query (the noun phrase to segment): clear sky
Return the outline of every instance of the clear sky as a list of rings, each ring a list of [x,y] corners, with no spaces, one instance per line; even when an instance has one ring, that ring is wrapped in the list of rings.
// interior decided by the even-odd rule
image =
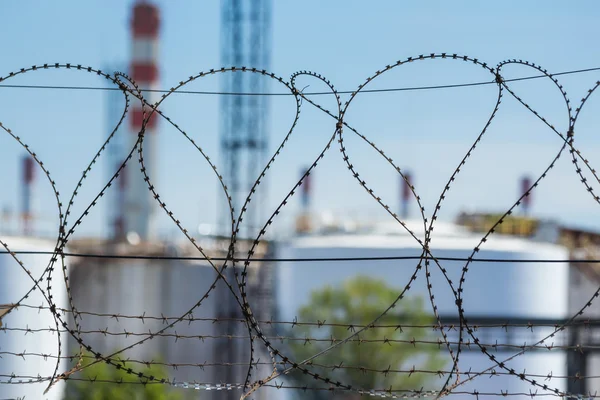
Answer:
[[[593,1],[565,2],[480,1],[432,2],[309,0],[301,2],[280,1],[273,5],[272,71],[286,79],[296,70],[314,70],[328,77],[339,90],[353,89],[374,72],[399,59],[435,52],[467,54],[493,65],[508,58],[530,60],[553,72],[600,67],[598,46],[600,5]],[[401,167],[411,169],[428,214],[450,174],[487,119],[498,91],[494,85],[483,87],[360,95],[349,109],[346,121],[381,146]],[[1,75],[35,64],[66,62],[100,67],[127,64],[130,42],[128,24],[132,1],[40,1],[1,2],[2,40]],[[110,131],[106,119],[106,92],[0,88],[0,120],[30,144],[49,168],[66,202],[84,168]],[[520,175],[539,175],[561,147],[561,141],[513,99],[506,95],[496,121],[450,192],[441,216],[450,219],[460,210],[502,211],[516,200]],[[157,1],[162,11],[160,83],[165,89],[199,71],[219,67],[219,3],[215,1],[170,1]],[[192,230],[200,223],[215,223],[218,197],[216,180],[204,161],[170,128],[163,124],[160,134],[159,175],[155,183],[164,200]],[[600,209],[578,181],[567,152],[534,194],[532,209],[534,215],[556,218],[568,224],[593,227],[600,223]],[[338,148],[332,148],[314,175],[313,207],[317,211],[363,219],[385,216],[352,177],[340,159]],[[302,166],[312,162],[333,131],[333,121],[305,103],[299,128],[269,177],[271,211],[293,185]],[[218,130],[218,96],[177,95],[164,104],[164,112],[193,136],[219,165]],[[374,81],[372,88],[430,85],[490,80],[490,75],[469,64],[447,61],[432,61],[403,67]],[[398,208],[398,177],[367,145],[348,135],[348,150],[361,174],[392,207]],[[516,83],[513,88],[558,127],[564,129],[568,118],[559,93],[548,81],[535,80]],[[0,166],[3,172],[0,205],[19,210],[19,158],[24,152],[5,134],[0,139]],[[578,127],[576,140],[585,156],[598,167],[600,144],[596,137],[599,103],[593,98]],[[100,86],[104,82],[92,75],[54,71],[27,75],[6,82],[12,84],[75,85]],[[282,138],[295,111],[290,98],[274,97],[271,101],[271,151]],[[104,156],[81,190],[75,213],[81,212],[107,179],[108,171]],[[56,227],[56,207],[47,182],[38,178],[37,197],[41,216],[50,222],[39,225],[45,229]],[[560,78],[575,104],[600,76],[598,71]],[[81,234],[106,234],[106,216],[109,205],[102,201],[81,226]],[[218,79],[212,78],[188,86],[190,90],[218,90]],[[515,66],[505,69],[506,78],[535,74],[533,70]],[[292,218],[300,202],[295,198],[282,218]],[[173,232],[173,226],[163,217],[160,230],[164,233]],[[323,88],[314,81],[305,81],[311,91]],[[331,99],[323,96],[320,101],[331,107]],[[271,83],[273,92],[285,89]]]

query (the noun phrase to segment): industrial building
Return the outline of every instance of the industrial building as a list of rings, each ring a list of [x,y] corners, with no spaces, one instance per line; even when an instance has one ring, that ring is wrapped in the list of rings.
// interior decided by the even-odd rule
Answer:
[[[21,217],[18,231],[1,226],[3,233],[0,238],[24,265],[21,266],[9,253],[0,254],[0,305],[19,304],[2,317],[0,344],[0,375],[3,383],[1,394],[14,398],[43,398],[49,400],[61,400],[67,387],[64,380],[55,385],[45,396],[41,397],[60,357],[57,373],[62,373],[73,367],[80,343],[60,325],[58,334],[55,320],[45,295],[33,284],[36,279],[46,295],[50,294],[54,303],[72,331],[77,329],[71,312],[65,278],[69,280],[71,298],[77,312],[82,341],[96,352],[109,355],[161,331],[169,323],[185,315],[184,320],[156,337],[119,354],[119,358],[128,358],[139,363],[139,370],[143,371],[145,363],[159,360],[166,365],[169,381],[210,384],[244,382],[249,356],[248,335],[240,308],[222,280],[215,283],[218,274],[192,243],[168,243],[155,240],[120,240],[116,238],[72,238],[65,250],[66,278],[59,259],[54,265],[50,286],[52,291],[47,291],[47,269],[56,250],[56,241],[38,237],[32,195],[35,191],[35,165],[27,154],[22,163],[24,189],[21,193]],[[270,265],[254,261],[248,269],[247,284],[248,299],[258,319],[271,318],[271,296]],[[199,237],[197,242],[210,258],[225,258],[229,244],[228,239]],[[254,249],[255,259],[265,257],[271,249],[266,241]],[[247,256],[249,242],[238,241],[236,257]],[[187,314],[214,283],[214,288],[197,309]],[[237,292],[235,280],[230,266],[224,273]],[[203,398],[222,398],[223,392],[207,392]],[[269,374],[268,368],[255,371],[257,375]],[[220,270],[223,260],[213,262]],[[254,357],[265,359],[260,353]]]
[[[249,355],[248,333],[239,307],[222,281],[217,282],[213,290],[192,313],[188,313],[216,281],[217,273],[205,260],[181,260],[186,257],[203,258],[193,246],[146,242],[136,245],[97,240],[75,239],[65,252],[86,255],[65,257],[73,304],[78,313],[82,341],[96,352],[108,355],[156,334],[154,338],[119,354],[118,358],[134,360],[142,373],[146,362],[164,362],[169,381],[210,384],[244,383]],[[0,338],[0,375],[3,382],[12,380],[14,384],[3,384],[1,393],[9,398],[40,398],[48,383],[46,378],[52,376],[59,354],[55,320],[41,291],[35,290],[4,318]],[[35,279],[42,277],[55,250],[55,242],[31,237],[3,236],[1,240],[16,252],[44,252],[48,254],[16,254]],[[9,304],[19,301],[35,284],[11,255],[0,254],[0,304]],[[269,319],[273,314],[270,310],[270,282],[265,273],[270,266],[253,262],[248,271],[248,299],[258,319]],[[76,329],[68,301],[64,275],[58,262],[55,266],[51,282],[53,300],[72,330]],[[74,366],[75,359],[67,360],[78,353],[79,343],[59,325],[61,345],[59,374]],[[49,400],[61,400],[65,392],[65,382],[59,382],[42,398]],[[207,249],[209,257],[225,257],[225,251],[216,245],[214,250]],[[223,393],[207,391],[202,398],[222,398]],[[183,315],[183,321],[159,334],[167,325]],[[263,257],[267,247],[259,246],[256,251],[257,257]],[[257,349],[256,358],[265,360],[268,355]],[[271,371],[261,366],[256,375],[266,375]],[[226,273],[227,278],[235,286],[233,274]],[[39,285],[46,291],[46,278]],[[233,396],[239,396],[239,390],[233,390]]]
[[[480,326],[476,331],[477,338],[501,361],[519,352],[525,343],[531,345],[546,338],[540,348],[530,350],[506,363],[506,367],[520,373],[531,374],[532,379],[562,392],[594,394],[600,387],[596,380],[583,377],[599,375],[600,359],[596,351],[599,307],[595,302],[578,314],[583,307],[596,297],[600,282],[600,263],[582,263],[577,260],[597,260],[600,253],[600,234],[578,230],[529,216],[530,199],[524,203],[524,215],[505,217],[503,222],[473,256],[473,250],[502,214],[461,213],[453,223],[436,222],[429,248],[434,257],[449,258],[440,262],[448,277],[430,260],[430,282],[441,324],[459,327],[460,323],[455,297],[448,283],[448,279],[457,286],[466,262],[455,260],[471,257],[487,261],[470,263],[463,287],[462,306],[470,326]],[[298,319],[299,308],[309,303],[311,295],[315,290],[339,286],[348,279],[359,276],[379,279],[401,292],[410,281],[422,253],[422,246],[398,222],[370,222],[366,224],[321,225],[309,211],[308,184],[302,194],[303,199],[297,225],[298,236],[278,244],[277,257],[293,261],[280,261],[275,270],[276,302],[279,320],[305,322]],[[492,376],[488,374],[471,380],[457,390],[461,392],[500,393],[525,393],[544,390],[514,376],[500,374]],[[478,372],[491,368],[497,372],[503,372],[474,342],[466,332],[458,366],[460,371]],[[424,242],[423,221],[411,219],[408,207],[409,194],[406,181],[402,180],[400,215],[417,238]],[[423,298],[430,313],[433,309],[423,268],[405,296]],[[556,326],[564,324],[574,315],[577,319],[573,326],[555,333]],[[456,330],[450,330],[447,335],[455,350],[459,338]],[[431,380],[429,389],[439,389],[446,377]],[[446,356],[446,371],[453,364],[447,350],[443,345],[441,350]],[[403,319],[399,314],[396,319],[400,326]],[[483,325],[494,325],[498,327],[484,329]],[[581,380],[567,378],[581,375]],[[509,327],[515,323],[522,327]]]
[[[533,330],[515,327],[479,329],[476,336],[484,343],[499,343],[494,354],[508,359],[525,343],[532,344],[553,333],[554,325],[563,323],[593,298],[600,283],[600,268],[596,262],[581,263],[577,260],[597,260],[600,250],[600,235],[525,216],[507,218],[477,254],[477,258],[503,262],[472,262],[464,284],[463,308],[471,325],[532,324]],[[81,339],[95,350],[108,355],[162,330],[167,323],[187,313],[212,285],[218,275],[191,243],[167,243],[154,240],[136,241],[75,238],[69,242],[68,253],[82,255],[66,257],[73,302],[80,315]],[[297,259],[393,257],[420,256],[422,247],[397,223],[371,223],[352,230],[342,225],[321,228],[310,218],[311,179],[302,187],[302,208],[298,215],[298,234],[285,242],[262,243],[256,250],[254,258],[283,258],[297,261],[253,262],[248,272],[249,301],[258,320],[294,321],[299,307],[308,302],[311,291],[362,274],[380,278],[401,291],[418,263],[409,259],[322,261],[302,262]],[[220,280],[202,304],[173,328],[124,352],[121,356],[144,363],[158,360],[178,367],[169,369],[169,378],[176,382],[217,384],[243,383],[249,358],[249,344],[242,314],[228,289]],[[600,367],[596,349],[599,307],[594,303],[578,318],[581,322],[553,336],[547,346],[571,346],[570,350],[556,348],[549,351],[533,349],[507,363],[514,371],[541,376],[552,375],[548,387],[573,393],[592,393],[600,388],[594,379],[566,380],[561,376],[595,376]],[[28,305],[47,305],[39,291],[31,293],[22,306],[10,313],[3,324],[2,351],[10,352],[0,362],[0,375],[51,376],[55,365],[51,356],[57,351],[56,332],[43,331],[25,335],[22,328],[34,330],[55,326],[51,312]],[[454,223],[437,223],[430,249],[436,257],[466,258],[499,215],[463,212]],[[0,304],[14,302],[33,285],[15,261],[6,253],[0,258],[3,275]],[[1,238],[15,251],[54,251],[54,243],[25,235],[32,230],[30,189],[24,193],[22,235]],[[464,391],[527,393],[533,386],[511,375],[479,376],[460,388]],[[442,324],[459,325],[454,297],[440,269],[431,264],[431,281]],[[473,338],[466,336],[459,364],[460,371],[480,371],[495,366],[473,343]],[[227,238],[196,238],[210,258],[225,258],[228,242]],[[62,270],[53,271],[53,298],[59,308],[69,309]],[[51,255],[27,254],[19,256],[34,276],[41,276]],[[26,385],[5,385],[17,395],[39,395],[45,387],[43,382]],[[444,260],[442,264],[452,282],[458,282],[465,262]],[[426,280],[421,272],[407,295],[419,295],[429,302]],[[63,332],[61,336],[63,356],[76,354],[78,343]],[[303,392],[261,390],[253,398],[282,398]],[[411,219],[407,206],[401,207],[409,229],[422,238],[422,223]],[[39,365],[24,361],[17,355],[25,349],[27,353],[51,355]],[[59,398],[64,388],[62,382],[49,392],[47,399]],[[256,359],[269,360],[262,344],[256,341]],[[24,184],[33,185],[27,162],[23,162]],[[238,256],[245,256],[250,242],[238,241]],[[269,376],[270,367],[263,364],[253,377]],[[223,398],[224,392],[206,392],[204,398]],[[450,341],[456,343],[458,338],[456,331],[447,333]],[[283,333],[263,326],[268,335]],[[234,282],[231,268],[227,270],[227,280]],[[59,373],[70,367],[63,359]],[[239,397],[239,390],[230,390],[230,396]],[[564,260],[546,263],[542,260]],[[67,318],[74,329],[72,317]]]
[[[143,371],[144,362],[158,361],[178,367],[167,367],[170,381],[209,384],[244,383],[250,355],[248,333],[239,306],[221,279],[216,284],[217,272],[190,243],[181,245],[150,242],[136,244],[103,242],[96,240],[74,240],[70,247],[72,252],[79,254],[92,254],[97,257],[75,257],[71,259],[70,279],[73,297],[77,310],[83,313],[80,323],[84,342],[103,354],[110,354],[155,334],[154,338],[123,352],[119,357],[141,361],[139,371]],[[264,263],[256,262],[248,270],[248,293],[249,301],[258,319],[271,317],[269,279],[263,275],[270,267]],[[215,239],[213,246],[204,248],[210,258],[225,258],[227,243]],[[202,398],[221,399],[224,393],[207,391]],[[268,250],[267,245],[256,248],[256,258],[264,257]],[[184,320],[160,334],[156,334],[181,316]],[[224,274],[237,290],[234,277],[229,267]],[[77,350],[77,341],[70,339],[71,353]],[[264,359],[269,355],[258,352],[255,357]],[[191,308],[202,299],[201,305],[188,314]],[[215,261],[216,268],[221,268],[223,261]],[[239,390],[233,390],[231,395],[239,397]],[[254,373],[269,374],[264,368]],[[206,298],[201,298],[214,286]]]
[[[404,257],[417,257],[411,260],[345,261],[341,262],[321,261],[308,263],[299,261],[282,263],[277,269],[277,302],[280,320],[291,321],[297,319],[298,308],[309,303],[311,291],[329,286],[338,286],[349,278],[362,275],[380,279],[401,292],[415,270],[423,248],[398,224],[376,226],[356,232],[316,234],[298,238],[285,245],[280,245],[279,257],[293,259]],[[569,278],[569,266],[566,262],[547,265],[542,263],[526,263],[517,261],[497,263],[472,263],[465,277],[463,307],[469,322],[484,318],[497,318],[501,320],[563,320],[568,316]],[[490,240],[477,254],[477,258],[511,260],[568,259],[568,251],[562,246],[544,243],[535,243],[519,238],[506,237]],[[463,258],[469,257],[480,237],[454,225],[437,224],[430,247],[434,257]],[[546,375],[551,371],[557,376],[565,376],[567,371],[567,356],[565,352],[546,352],[532,351],[506,364],[515,371]],[[460,325],[454,296],[444,276],[433,262],[430,268],[432,290],[441,319]],[[531,385],[509,376],[481,376],[459,390],[499,393],[503,391],[526,393]],[[508,338],[502,328],[479,330],[483,343],[500,343],[521,346],[525,342],[536,341],[551,333],[551,329],[537,328],[532,332],[510,328],[513,338]],[[461,371],[482,371],[495,365],[474,345],[461,354],[459,365]],[[418,296],[424,300],[429,314],[431,309],[424,267],[407,293],[407,297]],[[465,263],[456,261],[440,261],[450,280],[458,284]],[[552,380],[552,384],[561,391],[567,389],[567,381]],[[412,221],[407,224],[413,231],[423,230],[422,222]],[[439,379],[431,382],[429,389],[437,389],[441,383]],[[450,340],[457,343],[459,334],[450,331]],[[511,351],[500,351],[499,358],[508,358]],[[448,355],[445,371],[452,365]],[[402,326],[402,316],[397,316],[397,324]],[[473,342],[468,334],[463,340]]]

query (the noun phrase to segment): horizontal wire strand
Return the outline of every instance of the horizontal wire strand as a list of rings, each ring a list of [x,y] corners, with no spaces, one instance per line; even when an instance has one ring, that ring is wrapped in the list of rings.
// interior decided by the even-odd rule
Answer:
[[[77,253],[65,252],[57,253],[49,251],[15,251],[9,252],[3,249],[0,254],[31,255],[52,255],[70,257],[110,259],[148,260],[199,261],[205,261],[212,260],[216,261],[255,262],[332,262],[355,261],[381,261],[404,260],[419,260],[427,258],[423,256],[384,256],[362,257],[323,257],[301,258],[274,258],[270,257],[249,259],[245,258],[219,257],[162,256],[104,254],[94,253]],[[568,263],[581,264],[600,263],[600,259],[506,259],[484,258],[456,257],[435,257],[440,261],[461,261],[493,263]]]
[[[411,87],[372,89],[365,89],[360,91],[360,93],[377,93],[426,90],[446,89],[490,85],[497,84],[496,80],[467,83]],[[86,86],[39,85],[20,85],[0,84],[0,88],[33,89],[66,90],[110,91],[123,91],[119,88]],[[240,92],[203,91],[178,90],[172,93],[179,94],[210,95],[252,96],[293,96],[293,93],[262,93]],[[548,76],[557,76],[577,74],[595,71],[599,71],[600,67],[590,68],[566,71],[550,74]],[[513,82],[537,79],[542,78],[547,78],[547,75],[532,75],[530,76],[509,79],[505,79],[504,82]],[[305,96],[310,96],[331,95],[331,92],[301,92]],[[144,92],[151,93],[171,93],[171,90],[159,89],[144,89]],[[337,91],[338,94],[351,94],[355,92],[351,90]]]

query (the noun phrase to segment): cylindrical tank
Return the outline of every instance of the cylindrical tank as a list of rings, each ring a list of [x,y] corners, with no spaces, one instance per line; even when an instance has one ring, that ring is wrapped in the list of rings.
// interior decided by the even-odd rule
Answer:
[[[48,304],[38,288],[23,301],[19,307],[3,317],[0,332],[0,398],[17,399],[63,400],[65,385],[64,381],[55,384],[46,395],[42,395],[55,368],[58,355],[58,336],[56,330],[56,325]],[[1,253],[0,258],[0,304],[16,303],[34,286],[33,282],[17,262],[8,253]],[[49,252],[50,254],[16,254],[28,271],[38,280],[50,262],[51,255],[55,248],[54,243],[46,240],[16,237],[1,237],[13,252]],[[56,263],[52,281],[52,298],[58,308],[68,308],[65,284],[61,265]],[[68,356],[66,345],[67,334],[59,333],[62,345],[60,357]],[[59,366],[58,374],[64,372],[68,366],[63,358]],[[45,277],[40,285],[45,292],[47,283]]]
[[[569,265],[565,263],[510,262],[475,262],[470,264],[463,288],[463,303],[466,316],[561,320],[568,316],[568,299]],[[352,261],[280,262],[277,268],[277,300],[280,321],[292,321],[297,317],[299,308],[309,302],[311,292],[329,286],[340,286],[344,280],[360,275],[378,278],[400,291],[407,284],[417,265],[419,260],[380,260],[376,261]],[[278,257],[286,259],[343,257],[348,258],[421,256],[421,246],[399,225],[381,227],[364,232],[317,235],[297,238],[281,246]],[[473,257],[480,258],[509,260],[530,259],[569,259],[565,248],[551,244],[497,235],[489,239]],[[566,390],[566,380],[555,377],[566,376],[566,352],[558,350],[541,352],[535,349],[515,358],[506,364],[517,373],[536,374],[535,380],[552,388]],[[433,232],[431,246],[434,257],[468,258],[481,237],[467,232],[457,226],[437,224]],[[498,393],[503,392],[528,394],[530,389],[534,392],[537,388],[515,376],[500,375],[479,377],[455,390],[462,392]],[[502,328],[487,328],[476,332],[482,343],[533,343],[552,333],[553,328],[536,328],[532,331],[521,327],[517,336],[509,337]],[[458,318],[457,306],[447,281],[437,266],[432,263],[430,270],[436,305],[441,316]],[[459,371],[482,371],[492,367],[498,372],[504,372],[480,352],[466,351],[461,353]],[[423,297],[427,310],[431,311],[424,267],[406,295]],[[465,261],[440,261],[457,290]],[[499,361],[519,352],[517,348],[510,352],[494,353]],[[419,223],[410,223],[411,229],[419,236]],[[544,344],[562,344],[556,336]],[[458,341],[458,333],[451,333],[450,341]],[[548,381],[543,379],[549,374],[555,378]],[[474,341],[465,333],[464,341]]]
[[[166,327],[165,320],[170,323],[190,309],[211,286],[217,274],[207,263],[178,260],[115,260],[80,258],[72,261],[70,279],[74,304],[80,312],[85,313],[81,322],[83,341],[97,351],[106,355],[114,353],[145,339],[150,332],[157,332]],[[222,297],[231,295],[223,283],[219,283],[209,297],[203,300],[202,305],[193,311],[192,320],[186,319],[164,332],[164,336],[145,341],[121,353],[118,357],[145,362],[159,362],[182,365],[178,368],[167,368],[163,370],[169,380],[177,382],[223,382],[223,370],[228,367],[217,368],[213,366],[202,368],[196,367],[200,363],[212,364],[223,361],[217,350],[215,336],[232,334],[225,323],[216,323],[212,320],[218,316],[223,304],[218,302]],[[213,391],[201,394],[203,400],[222,398],[222,392]],[[123,255],[144,254],[143,247],[120,253],[117,249],[113,252]],[[72,244],[72,252],[93,253],[98,251],[87,249],[75,249],[77,244]],[[245,376],[246,371],[241,364],[236,382]],[[96,332],[100,327],[116,335],[101,335]],[[71,349],[77,349],[77,343],[70,339]],[[241,363],[248,361],[246,354],[237,361]],[[171,256],[178,253],[166,252],[160,254]],[[235,323],[239,330],[245,325]],[[137,365],[136,371],[145,371]],[[127,331],[134,335],[122,335]],[[173,335],[181,335],[180,340]],[[116,319],[111,315],[120,315]],[[222,340],[231,344],[231,340]]]

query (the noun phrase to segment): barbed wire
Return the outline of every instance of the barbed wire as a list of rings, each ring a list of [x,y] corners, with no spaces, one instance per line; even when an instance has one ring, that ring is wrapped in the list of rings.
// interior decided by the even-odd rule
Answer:
[[[425,374],[442,375],[451,374],[453,371],[445,370],[420,370],[413,366],[409,369],[374,369],[361,366],[353,366],[340,364],[336,365],[329,365],[312,362],[308,364],[315,367],[325,368],[334,371],[338,369],[344,370],[354,370],[364,372],[387,373],[418,374]],[[152,360],[148,361],[138,360],[129,358],[123,361],[127,363],[139,364],[147,367],[158,365],[171,368],[176,370],[180,368],[190,367],[202,369],[211,367],[234,366],[245,366],[246,363],[236,362],[215,362],[193,363],[170,363]],[[57,357],[52,355],[36,353],[7,353],[1,353],[21,358],[30,357],[37,357],[45,360],[58,358],[73,361],[79,358],[78,354]],[[566,375],[563,376],[550,373],[546,375],[534,374],[527,374],[532,377],[541,378],[546,380],[557,379],[575,379],[579,380],[588,379],[600,379],[600,376]],[[509,373],[501,371],[493,371],[466,371],[465,375],[488,375],[493,376],[510,375]],[[253,365],[271,365],[271,362],[263,362],[257,361]],[[4,375],[4,377],[18,377],[29,378],[29,376],[9,375]],[[84,359],[92,360],[95,357],[89,356],[83,356]],[[283,365],[283,361],[276,362]],[[127,382],[137,384],[138,382]],[[0,380],[0,383],[4,382]]]
[[[420,340],[413,338],[409,340],[397,339],[392,339],[385,337],[374,339],[366,339],[358,337],[350,339],[345,343],[375,343],[392,344],[396,343],[409,344],[413,346],[419,345],[431,345],[440,346],[447,344],[458,346],[459,344],[468,348],[478,345],[469,341],[459,343],[451,341],[446,342],[440,339],[436,341],[430,340]],[[600,349],[600,345],[583,345],[579,344],[569,345],[537,345],[539,344],[528,345],[526,342],[522,345],[517,345],[502,343],[479,343],[480,345],[496,349],[510,348],[515,349],[572,350],[581,350]],[[242,340],[257,340],[258,336],[247,336],[230,334],[214,335],[191,335],[181,334],[175,333],[164,333],[159,336],[166,338],[173,338],[177,340],[184,339],[204,340],[213,339]],[[279,336],[265,336],[265,339],[272,341],[278,341],[282,343],[285,341],[294,341],[301,342],[305,345],[315,342],[322,342],[334,344],[342,341],[346,338],[336,338],[332,336],[327,338],[307,337],[298,337],[278,335]],[[156,336],[151,332],[134,332],[125,330],[122,332],[111,331],[107,329],[101,329],[80,331],[81,334],[97,334],[105,336],[145,337],[150,336]],[[32,334],[45,332],[60,333],[68,333],[68,330],[57,330],[50,328],[2,328],[6,331],[13,332],[23,332],[26,334]],[[5,352],[0,351],[0,354],[15,354],[17,353]]]
[[[103,382],[95,377],[78,377],[87,369],[102,363],[133,378],[133,382],[106,380],[113,383],[162,384],[177,388],[203,390],[241,390],[240,399],[247,399],[261,388],[283,389],[376,396],[385,398],[414,397],[442,397],[459,394],[479,396],[510,396],[597,397],[591,393],[573,393],[567,386],[553,382],[544,383],[544,378],[580,381],[599,378],[594,375],[518,372],[512,362],[527,352],[558,351],[582,352],[600,349],[589,337],[589,330],[600,321],[584,318],[600,294],[599,287],[575,314],[554,323],[478,323],[464,310],[465,285],[475,262],[588,264],[600,261],[595,259],[496,259],[475,257],[499,227],[549,174],[565,150],[569,152],[578,177],[593,200],[600,203],[590,180],[600,183],[597,173],[574,143],[576,123],[582,109],[600,84],[596,82],[575,109],[556,76],[600,70],[591,68],[553,74],[528,61],[508,60],[493,67],[475,58],[446,53],[432,54],[400,60],[379,70],[353,91],[340,91],[325,77],[310,71],[295,72],[288,81],[268,71],[242,67],[214,69],[191,76],[168,90],[153,90],[164,94],[156,103],[149,103],[144,96],[151,91],[140,88],[132,78],[118,71],[112,74],[77,64],[44,64],[20,69],[0,78],[0,87],[121,91],[126,104],[118,122],[84,171],[68,201],[64,202],[49,171],[32,147],[8,127],[0,123],[0,128],[29,153],[44,173],[54,193],[60,221],[53,252],[12,250],[7,242],[0,240],[5,254],[13,258],[32,284],[9,308],[5,316],[23,309],[51,313],[54,327],[38,328],[2,326],[0,330],[3,335],[54,334],[57,342],[56,355],[0,348],[0,354],[20,358],[44,357],[55,362],[51,376],[37,376],[20,373],[4,374],[2,384],[45,383],[45,394],[59,381]],[[485,125],[448,180],[431,214],[427,214],[416,189],[395,162],[366,135],[347,124],[350,106],[360,93],[438,89],[492,85],[498,91]],[[434,228],[448,191],[496,118],[505,93],[516,99],[563,142],[543,172],[496,221],[483,235],[467,257],[441,257],[436,256]],[[421,252],[420,256],[308,258],[268,257],[258,251],[273,223],[336,142],[343,160],[354,179],[404,230]],[[365,323],[276,321],[265,319],[256,301],[250,275],[256,261],[265,269],[273,262],[376,261],[414,260],[413,271],[404,287]],[[234,210],[227,186],[218,169],[200,145],[162,111],[162,102],[177,93],[293,96],[296,104],[295,116],[284,138],[255,182],[240,210]],[[154,316],[94,312],[79,309],[73,293],[74,288],[67,263],[67,257],[107,259],[166,260],[195,260],[207,263],[216,275],[180,315]],[[144,162],[143,149],[146,127],[151,118],[160,118],[179,132],[199,153],[214,172],[229,204],[231,228],[225,257],[213,254],[195,238],[162,199]],[[140,170],[149,191],[165,213],[183,234],[199,257],[99,254],[66,251],[78,227],[132,160],[136,152]],[[303,175],[281,201],[252,240],[242,240],[238,237],[243,218],[253,197],[295,131],[304,104],[314,107],[332,119],[336,126],[329,139]],[[404,179],[418,205],[425,235],[420,239],[365,180],[353,162],[345,140],[350,133],[361,139],[373,149]],[[247,350],[247,362],[179,363],[122,359],[123,355],[145,346],[155,338],[227,341],[243,341]],[[490,74],[491,81],[435,86],[371,89],[371,83],[389,71],[410,64],[441,60],[465,63]],[[127,116],[131,100],[141,102],[142,124],[137,141],[109,180],[79,215],[73,215],[73,207],[82,186]],[[350,365],[341,356],[355,353],[357,346],[375,345],[414,347],[436,346],[447,351],[451,368]],[[509,83],[532,79],[548,79],[557,89],[565,103],[565,118],[569,128],[563,133],[519,96]],[[287,92],[259,93],[230,93],[189,91],[182,88],[207,76],[234,73],[257,74],[277,82]],[[176,381],[145,371],[143,365],[160,365],[176,369],[181,366],[247,367],[238,382]],[[92,74],[105,79],[113,88],[6,84],[11,78],[42,70],[66,70]],[[421,275],[425,280],[434,323],[390,324],[388,320],[394,310],[409,301],[409,293]],[[482,328],[510,328],[526,328],[538,334],[521,345],[484,341],[478,336]],[[384,379],[391,373],[437,375],[443,382],[437,390],[408,390]],[[508,388],[499,392],[465,391],[474,378],[483,377],[509,377],[528,386],[529,394]],[[439,299],[431,277],[433,272],[441,274],[456,306],[456,324],[445,324],[438,309]],[[177,328],[196,321],[212,324],[235,320],[246,333],[206,334],[177,333]],[[227,294],[237,306],[237,317],[223,318],[198,317],[193,314],[205,310],[218,293]],[[144,324],[155,323],[142,333],[140,327],[91,329],[85,319],[91,316]],[[93,335],[126,337],[134,340],[112,352],[89,338]],[[50,255],[47,266],[39,276],[33,274],[21,257],[29,255]],[[465,352],[475,350],[491,365],[476,372],[463,367]],[[501,74],[507,65],[520,65],[532,69],[536,75],[506,79]],[[328,87],[324,92],[304,92],[295,85],[299,78],[311,79]],[[55,276],[61,270],[68,305],[67,309],[56,300]],[[333,95],[336,110],[328,110],[315,101],[316,95]],[[77,354],[64,357],[64,336],[80,346]],[[464,263],[453,280],[444,261],[456,261]],[[34,292],[42,296],[43,305],[35,306],[25,303]],[[307,377],[314,385],[290,385],[298,376]],[[378,375],[370,384],[361,384],[360,373]],[[410,337],[417,328],[440,337]],[[309,356],[298,356],[297,342],[313,351]],[[327,355],[339,358],[339,365],[317,362]],[[291,326],[294,334],[278,334],[276,325]],[[76,362],[63,373],[61,361]],[[123,307],[135,305],[135,299],[130,299]],[[377,330],[388,330],[380,336],[373,336]],[[338,371],[355,371],[359,374],[342,374]],[[378,382],[392,383],[387,389]],[[341,94],[348,94],[348,100],[342,101]],[[560,338],[568,343],[554,344]],[[510,354],[499,355],[499,349]]]
[[[357,390],[356,393],[363,395],[393,398],[433,398],[439,396],[440,392],[433,390],[381,389],[375,389],[371,390]],[[174,387],[188,389],[211,391],[221,391],[238,389],[239,390],[244,387],[244,383],[219,384],[200,382],[181,382],[173,381],[168,383]],[[476,391],[454,391],[447,395],[471,395],[477,398],[481,396],[507,397],[522,396],[526,396],[530,398],[541,397],[559,397],[559,395],[551,393],[525,392],[512,392],[506,391],[492,392]],[[283,382],[280,384],[266,384],[263,386],[281,390],[291,389],[303,391],[319,391],[332,393],[347,393],[353,391],[330,387],[328,388],[318,387],[287,385]],[[129,382],[90,378],[86,379],[80,378],[70,378],[75,381],[82,381],[88,383],[98,384],[102,383],[107,384],[140,385],[159,385],[165,383],[157,382]],[[18,381],[4,384],[22,384],[47,381],[47,379],[31,376],[23,376]],[[598,398],[600,395],[590,393],[585,395],[586,398]]]
[[[293,321],[263,320],[259,320],[259,324],[268,325],[314,326],[319,327],[342,327],[348,330],[352,330],[365,327],[374,328],[392,328],[398,330],[402,330],[402,328],[425,328],[440,329],[440,324],[417,324],[404,322],[401,324],[369,324],[329,323],[325,321],[298,321],[297,316]],[[181,318],[177,316],[151,315],[134,315],[107,313],[101,313],[77,310],[76,313],[81,316],[90,316],[105,317],[116,320],[123,319],[132,319],[141,320],[143,324],[147,320],[155,320],[167,324],[171,321]],[[472,325],[473,330],[484,328],[524,328],[532,330],[538,328],[552,327],[556,328],[561,325],[557,323],[544,323],[534,322],[518,323],[506,321],[501,323],[480,323]],[[247,320],[240,318],[193,317],[193,314],[189,314],[185,320],[188,323],[196,321],[211,322],[212,324],[231,321],[236,322],[243,323]],[[580,326],[587,329],[595,325],[600,325],[600,320],[588,318],[589,319],[575,320],[569,323],[570,328]],[[38,306],[22,303],[14,308],[20,307],[41,310],[51,310],[51,308],[43,305]],[[459,324],[442,324],[443,329],[455,330],[458,329]],[[73,313],[73,311],[62,308],[54,308],[56,311],[64,314]],[[399,320],[403,316],[398,316]]]

